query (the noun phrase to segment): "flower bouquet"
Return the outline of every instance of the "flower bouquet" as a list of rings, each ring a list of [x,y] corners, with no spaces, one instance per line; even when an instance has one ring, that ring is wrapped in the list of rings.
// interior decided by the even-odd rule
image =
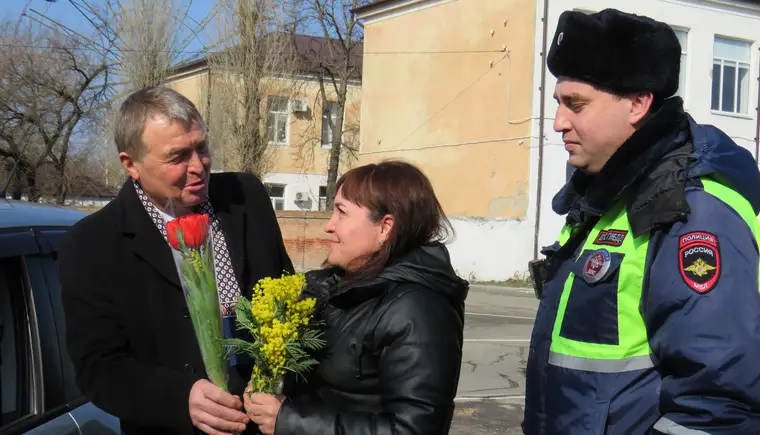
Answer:
[[[179,254],[181,258],[177,259],[180,278],[195,333],[209,380],[222,390],[227,391],[229,376],[226,356],[223,347],[223,330],[220,305],[217,290],[213,255],[209,238],[209,215],[192,214],[177,218],[167,223],[167,238],[170,244]]]
[[[305,380],[305,374],[319,363],[313,355],[325,346],[319,324],[312,321],[316,302],[315,298],[301,298],[301,293],[306,277],[302,274],[294,274],[275,279],[267,278],[260,280],[254,288],[251,302],[241,297],[236,306],[236,319],[239,329],[247,330],[252,338],[252,342],[238,339],[225,340],[230,352],[244,354],[250,357],[254,363],[250,386],[250,393],[259,392],[275,395],[282,392],[282,379],[287,372],[291,372],[301,379]]]

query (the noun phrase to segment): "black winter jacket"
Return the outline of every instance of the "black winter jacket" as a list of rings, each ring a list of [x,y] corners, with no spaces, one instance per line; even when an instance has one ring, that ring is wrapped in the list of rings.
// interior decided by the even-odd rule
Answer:
[[[340,275],[334,268],[307,273],[307,295],[319,298],[317,317],[326,323],[326,355],[306,383],[289,383],[285,389],[286,397],[276,420],[275,435],[332,434],[371,435],[448,435],[453,413],[462,357],[464,305],[469,283],[456,276],[451,266],[448,252],[443,244],[432,244],[414,250],[387,268],[376,277],[365,282],[339,286]]]

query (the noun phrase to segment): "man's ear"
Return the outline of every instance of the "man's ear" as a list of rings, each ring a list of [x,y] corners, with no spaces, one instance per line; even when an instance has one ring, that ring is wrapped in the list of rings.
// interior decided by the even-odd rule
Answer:
[[[122,151],[119,155],[119,160],[123,167],[130,177],[136,181],[139,181],[139,175],[140,177],[139,170],[135,164],[136,160],[129,154]]]
[[[631,125],[637,125],[645,118],[653,104],[654,97],[651,92],[642,92],[640,93],[634,94],[630,97],[631,101],[631,107],[629,117],[629,121]]]

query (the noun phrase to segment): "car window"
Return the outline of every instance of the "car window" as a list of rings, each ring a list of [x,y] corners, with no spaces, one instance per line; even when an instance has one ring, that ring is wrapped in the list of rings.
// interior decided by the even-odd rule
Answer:
[[[0,417],[0,428],[13,423],[29,415],[30,411],[28,393],[30,389],[29,384],[29,351],[28,330],[23,290],[23,276],[20,258],[10,258],[0,260],[0,407],[2,413]]]
[[[41,288],[44,284],[49,296],[52,317],[55,321],[55,328],[57,335],[57,348],[60,353],[60,366],[62,373],[62,393],[59,397],[62,402],[72,402],[82,398],[82,394],[75,383],[75,371],[70,357],[68,353],[65,332],[65,317],[60,286],[59,268],[57,261],[57,253],[53,252],[47,255],[29,257],[29,271],[33,288]],[[47,401],[49,406],[59,405],[59,403]]]

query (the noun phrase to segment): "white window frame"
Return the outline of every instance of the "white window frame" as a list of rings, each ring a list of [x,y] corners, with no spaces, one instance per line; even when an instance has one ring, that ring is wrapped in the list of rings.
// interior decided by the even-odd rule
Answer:
[[[678,26],[671,26],[674,32],[679,33],[679,32],[684,34],[684,38],[685,44],[681,45],[680,69],[679,78],[679,84],[677,93],[674,95],[680,96],[686,105],[689,76],[688,61],[688,57],[690,33],[690,29]]]
[[[280,183],[265,183],[267,190],[272,206],[275,211],[285,211],[285,200],[287,185]],[[271,187],[281,187],[283,191],[281,196],[272,196],[271,191]],[[279,210],[277,207],[278,204],[282,206]]]
[[[714,108],[712,104],[712,88],[714,84],[715,77],[713,76],[711,82],[711,112],[721,114],[745,116],[749,116],[750,112],[751,74],[752,44],[751,42],[737,38],[728,37],[716,34],[714,37],[712,66],[720,65],[718,108]],[[741,42],[748,44],[748,55],[749,59],[745,60],[722,58],[716,56],[714,52],[715,48],[715,43],[718,39],[729,40]],[[727,63],[733,63],[735,67],[736,71],[734,79],[735,83],[733,88],[734,94],[734,106],[733,110],[723,110],[723,73]],[[740,78],[739,70],[746,69],[748,82],[746,91],[743,96],[746,100],[745,105],[745,111],[741,111],[741,103],[738,98],[739,94]]]
[[[325,121],[325,117],[326,109],[324,106],[322,109],[322,125],[320,141],[323,142],[320,147],[328,149],[332,147],[333,136],[335,132],[338,114],[336,109],[334,114],[330,110],[330,114],[332,126],[327,127],[331,127],[328,133],[329,140],[326,144],[322,140],[324,137]],[[338,101],[327,101],[328,105],[335,105],[339,109]]]
[[[267,131],[269,143],[270,145],[287,147],[289,143],[290,113],[290,100],[288,97],[277,95],[270,95],[267,100],[267,123],[269,123],[270,115],[274,115],[275,122],[277,123],[279,118],[283,118],[279,122],[285,122],[285,142],[280,142],[272,139],[269,135],[269,125],[267,125]],[[272,110],[274,105],[273,102],[274,99],[281,99],[286,101],[285,110],[279,111]],[[275,138],[278,130],[277,125],[270,131],[274,131]]]

